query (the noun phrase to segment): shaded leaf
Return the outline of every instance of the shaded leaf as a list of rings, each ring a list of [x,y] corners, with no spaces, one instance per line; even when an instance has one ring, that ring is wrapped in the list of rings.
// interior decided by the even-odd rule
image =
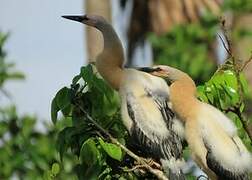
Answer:
[[[56,123],[57,119],[58,112],[60,109],[57,104],[56,97],[52,100],[51,107],[51,119],[54,124]]]

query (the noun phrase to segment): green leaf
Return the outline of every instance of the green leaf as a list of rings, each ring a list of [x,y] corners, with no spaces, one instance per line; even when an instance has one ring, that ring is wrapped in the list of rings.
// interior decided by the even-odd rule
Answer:
[[[69,88],[65,87],[64,87],[58,91],[56,95],[52,101],[51,106],[51,118],[53,123],[55,124],[57,120],[57,116],[59,111],[61,110],[64,116],[68,116],[71,111],[71,90]]]
[[[51,119],[54,124],[56,123],[57,119],[58,112],[60,109],[57,104],[56,100],[56,96],[52,101],[51,106]]]
[[[48,169],[43,175],[43,180],[52,180],[53,179],[50,171]]]
[[[72,83],[73,85],[77,84],[78,80],[79,81],[81,77],[80,75],[77,75],[73,78]]]
[[[81,67],[81,72],[80,74],[81,76],[84,80],[86,82],[90,85],[92,84],[93,76],[94,76],[92,66],[91,64],[88,65],[84,67]]]
[[[57,149],[60,155],[60,159],[62,160],[63,159],[63,155],[66,151],[67,149],[70,145],[72,138],[72,137],[75,132],[75,128],[73,127],[65,127],[64,129],[59,132],[57,139],[57,144],[56,142],[57,148]]]
[[[110,157],[119,161],[123,160],[122,159],[122,153],[121,148],[114,144],[105,142],[100,138],[99,137],[99,142],[102,147],[105,151]]]
[[[61,90],[60,89],[56,95],[56,99],[58,107],[62,110],[69,106],[71,103],[71,96],[70,89],[66,87],[63,87]]]
[[[60,167],[58,163],[53,163],[51,170],[51,172],[55,175],[57,175],[60,171]]]
[[[82,162],[83,162],[89,166],[91,166],[97,163],[98,159],[100,155],[100,154],[97,148],[96,149],[96,144],[94,140],[91,138],[87,140],[83,143],[83,144],[81,148],[80,155]]]
[[[247,82],[245,75],[243,74],[244,73],[240,74],[240,80],[242,88],[243,91],[246,96],[249,96],[251,94],[249,92],[250,88],[248,84],[248,80]]]
[[[33,131],[34,126],[35,126],[36,121],[37,120],[31,117],[26,116],[26,118],[25,116],[22,122],[22,133],[24,137],[29,137],[29,136]]]

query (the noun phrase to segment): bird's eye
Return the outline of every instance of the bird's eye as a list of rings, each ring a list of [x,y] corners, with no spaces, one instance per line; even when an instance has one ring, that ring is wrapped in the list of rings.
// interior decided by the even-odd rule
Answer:
[[[158,66],[155,70],[155,71],[159,72],[157,71],[161,71],[163,70],[159,67]]]

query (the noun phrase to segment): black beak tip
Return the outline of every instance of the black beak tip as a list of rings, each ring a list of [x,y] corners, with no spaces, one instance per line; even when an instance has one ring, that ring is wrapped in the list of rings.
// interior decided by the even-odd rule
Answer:
[[[63,18],[75,21],[80,22],[81,22],[87,18],[84,16],[74,16],[70,15],[72,16],[68,15],[62,15],[64,16],[60,16]]]
[[[161,71],[161,68],[157,67],[158,68],[150,67],[142,67],[137,69],[140,71],[142,71],[147,73],[151,73]]]

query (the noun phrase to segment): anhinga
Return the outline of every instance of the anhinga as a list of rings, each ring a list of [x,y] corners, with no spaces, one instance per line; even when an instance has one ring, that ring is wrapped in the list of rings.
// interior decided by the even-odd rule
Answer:
[[[196,97],[196,87],[194,81],[185,73],[177,69],[167,66],[158,66],[153,69],[159,69],[155,73],[153,70],[152,74],[161,77],[166,78],[171,81],[170,89],[170,99],[175,113],[185,124],[185,137],[189,145],[192,157],[196,162],[208,175],[211,179],[234,180],[249,180],[249,176],[248,174],[252,168],[252,160],[251,153],[246,148],[239,137],[238,137],[236,128],[232,121],[224,115],[221,111],[210,105],[199,101]]]
[[[185,179],[181,169],[184,162],[182,156],[182,146],[181,137],[183,133],[183,126],[176,118],[169,104],[169,93],[167,83],[161,78],[157,77],[145,72],[134,69],[127,68],[123,68],[124,58],[123,47],[114,29],[103,17],[94,15],[86,15],[82,16],[62,16],[65,18],[83,23],[96,28],[101,31],[104,39],[104,47],[102,53],[97,57],[96,64],[97,70],[101,75],[114,89],[118,90],[121,98],[121,112],[123,122],[130,134],[134,139],[136,144],[138,144],[141,151],[146,153],[150,157],[160,160],[164,168],[169,168],[169,176],[171,180],[181,179]]]

